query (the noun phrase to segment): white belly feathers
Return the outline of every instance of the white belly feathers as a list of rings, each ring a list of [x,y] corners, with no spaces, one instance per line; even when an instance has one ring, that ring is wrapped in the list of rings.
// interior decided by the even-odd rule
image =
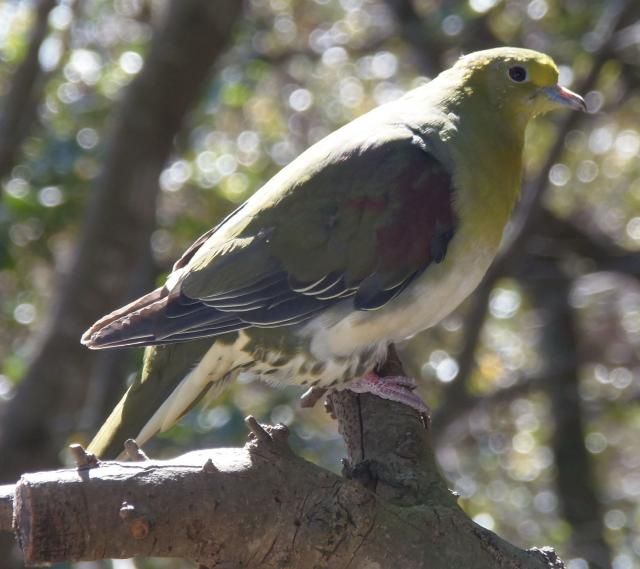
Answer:
[[[320,360],[327,360],[333,357],[347,356],[380,344],[403,340],[436,324],[452,312],[478,285],[495,256],[496,248],[477,243],[470,245],[468,240],[453,241],[446,259],[441,264],[431,266],[400,295],[379,310],[354,312],[343,305],[335,307],[315,318],[301,329],[301,334],[311,337],[311,353]]]

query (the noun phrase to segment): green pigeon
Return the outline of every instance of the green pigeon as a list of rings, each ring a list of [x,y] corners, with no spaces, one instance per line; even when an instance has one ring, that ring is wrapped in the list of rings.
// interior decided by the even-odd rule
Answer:
[[[175,265],[163,286],[97,321],[81,339],[91,349],[148,346],[141,377],[132,384],[88,448],[99,456],[118,455],[126,438],[136,438],[140,444],[170,427],[205,395],[243,373],[275,383],[368,391],[425,410],[409,378],[380,378],[375,372],[392,342],[401,341],[440,322],[476,288],[494,258],[520,190],[525,127],[532,117],[557,108],[586,109],[584,99],[558,84],[558,68],[547,55],[526,49],[498,48],[467,54],[432,81],[359,117],[312,146],[284,168],[226,219],[196,240]]]

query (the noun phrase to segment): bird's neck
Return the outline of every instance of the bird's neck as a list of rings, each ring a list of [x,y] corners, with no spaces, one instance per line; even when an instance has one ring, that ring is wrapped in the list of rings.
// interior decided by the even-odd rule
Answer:
[[[522,172],[522,154],[526,124],[522,121],[513,122],[490,106],[491,101],[478,101],[476,97],[461,97],[454,98],[448,115],[457,117],[457,124],[449,142],[455,167],[455,185],[462,194],[458,202],[458,215],[469,220],[479,236],[487,239],[497,246],[502,237],[503,230],[520,195]]]
[[[406,98],[399,101],[399,112],[406,122],[425,134],[431,152],[453,173],[456,192],[455,206],[462,226],[473,228],[470,239],[483,239],[496,248],[500,241],[504,228],[519,197],[522,171],[522,153],[527,117],[514,117],[478,86],[469,88],[468,78],[454,68],[441,74],[430,83],[409,93]],[[411,109],[411,113],[402,116],[403,109]],[[414,110],[425,109],[424,115]]]

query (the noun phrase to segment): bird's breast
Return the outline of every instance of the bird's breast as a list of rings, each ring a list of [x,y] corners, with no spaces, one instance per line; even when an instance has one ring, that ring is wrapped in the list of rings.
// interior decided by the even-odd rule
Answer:
[[[397,297],[376,311],[357,311],[338,306],[317,317],[303,328],[301,333],[309,336],[312,355],[320,359],[328,359],[345,356],[392,342],[401,341],[435,325],[450,314],[479,284],[496,254],[497,244],[490,244],[469,238],[465,239],[463,235],[452,241],[447,256],[443,262],[429,266],[427,270],[417,278]]]

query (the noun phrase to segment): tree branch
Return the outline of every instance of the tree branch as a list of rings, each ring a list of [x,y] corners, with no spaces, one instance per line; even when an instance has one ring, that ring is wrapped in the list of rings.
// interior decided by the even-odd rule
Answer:
[[[266,437],[256,438],[242,449],[222,449],[193,452],[170,461],[146,461],[142,463],[100,463],[99,467],[74,469],[24,475],[16,487],[16,532],[28,564],[129,557],[136,555],[186,558],[208,566],[277,567],[284,563],[292,569],[314,567],[371,567],[374,562],[383,567],[434,568],[458,566],[472,554],[478,569],[510,566],[526,568],[562,567],[548,551],[520,551],[474,524],[456,508],[435,502],[417,509],[391,504],[353,480],[343,479],[295,456],[272,435],[278,428],[266,428]],[[508,565],[503,559],[514,556]]]
[[[355,569],[389,567],[442,569],[467,566],[471,558],[475,569],[562,569],[563,564],[550,549],[520,550],[472,522],[457,505],[436,468],[429,431],[420,415],[407,407],[369,395],[357,395],[345,391],[332,393],[330,401],[348,445],[349,457],[345,464],[346,478],[339,477],[294,455],[288,447],[286,426],[264,427],[249,417],[250,439],[245,448],[195,451],[170,461],[96,462],[76,447],[78,468],[24,475],[15,488],[15,530],[28,564],[72,560],[91,560],[139,555],[187,558],[208,567],[278,568],[341,567]],[[6,486],[0,493],[0,528],[6,528],[11,498]],[[381,373],[403,373],[394,351]],[[130,454],[145,459],[134,447]]]

